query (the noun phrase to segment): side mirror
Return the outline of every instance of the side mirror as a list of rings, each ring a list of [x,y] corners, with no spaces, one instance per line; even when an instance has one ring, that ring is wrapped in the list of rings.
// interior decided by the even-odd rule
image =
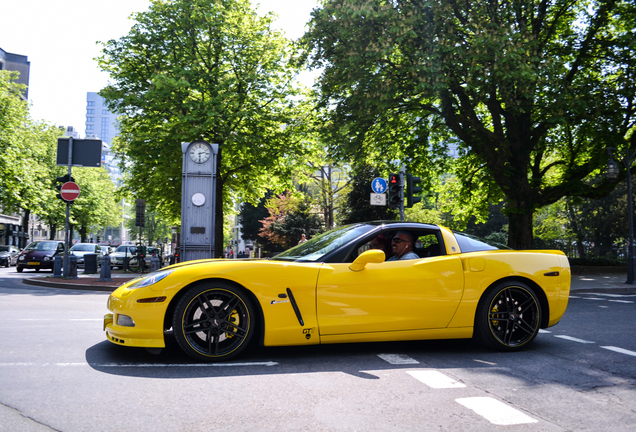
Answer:
[[[364,252],[354,260],[354,262],[349,266],[350,270],[357,272],[363,270],[367,264],[372,263],[380,263],[384,262],[386,257],[384,251],[377,249],[373,249]]]

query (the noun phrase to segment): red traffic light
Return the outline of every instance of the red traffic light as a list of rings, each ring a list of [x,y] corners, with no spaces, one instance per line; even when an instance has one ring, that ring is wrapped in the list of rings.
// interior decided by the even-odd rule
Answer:
[[[389,183],[392,184],[399,184],[398,174],[390,174],[389,177]]]

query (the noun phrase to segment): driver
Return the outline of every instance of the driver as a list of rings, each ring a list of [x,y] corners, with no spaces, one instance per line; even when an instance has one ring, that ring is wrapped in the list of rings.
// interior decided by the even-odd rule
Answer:
[[[392,240],[391,246],[393,252],[393,256],[386,261],[402,260],[415,259],[419,259],[419,256],[413,251],[414,245],[414,240],[412,236],[409,232],[405,231],[400,231],[395,234]]]

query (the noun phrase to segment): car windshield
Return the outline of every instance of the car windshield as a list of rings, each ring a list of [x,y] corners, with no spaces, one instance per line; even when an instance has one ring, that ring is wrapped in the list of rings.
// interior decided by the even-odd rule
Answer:
[[[0,244],[0,252],[8,252],[10,250],[9,246],[1,246]]]
[[[136,247],[134,246],[118,246],[115,252],[118,252],[130,254],[134,254],[136,249]]]
[[[44,241],[46,242],[34,242],[29,244],[25,249],[27,251],[31,251],[35,250],[40,251],[44,250],[47,251],[52,251],[56,250],[57,246],[57,242],[50,242]]]
[[[70,251],[94,251],[94,246],[89,244],[78,244],[71,247]]]
[[[318,261],[326,254],[346,244],[372,230],[376,227],[369,225],[351,225],[333,230],[315,237],[288,250],[280,254],[272,259],[277,260],[295,261],[297,260],[306,261]]]

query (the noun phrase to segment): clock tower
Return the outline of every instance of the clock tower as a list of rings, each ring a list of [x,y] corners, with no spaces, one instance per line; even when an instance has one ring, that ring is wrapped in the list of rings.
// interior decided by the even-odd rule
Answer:
[[[216,185],[218,144],[211,144],[202,140],[182,143],[182,192],[181,215],[181,261],[209,258],[214,258]]]

